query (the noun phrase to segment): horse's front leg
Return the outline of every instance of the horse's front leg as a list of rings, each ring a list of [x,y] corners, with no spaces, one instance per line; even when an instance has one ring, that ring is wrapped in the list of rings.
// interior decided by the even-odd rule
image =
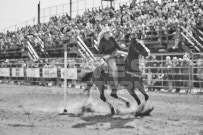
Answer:
[[[145,98],[145,102],[147,102],[149,98],[148,94],[146,93],[144,85],[140,82],[138,82],[138,85],[137,85],[140,92],[143,94]]]
[[[89,98],[90,94],[90,89],[92,88],[93,84],[94,83],[87,83],[87,84],[86,88],[83,90],[84,91],[80,93],[83,94],[86,92],[87,92],[87,95]]]
[[[149,97],[145,90],[143,83],[142,85],[142,80],[139,81],[138,80],[134,86],[136,86],[139,90],[144,96],[145,100],[145,102],[138,104],[137,112],[139,113],[140,112],[143,110],[144,110],[146,102],[148,101]]]
[[[128,90],[130,94],[136,101],[138,105],[136,112],[137,113],[139,114],[142,110],[144,110],[145,105],[143,102],[142,104],[139,98],[135,92],[134,90],[134,86],[133,88],[129,89]]]
[[[126,99],[117,95],[117,89],[112,89],[111,96],[125,103],[128,108],[130,107],[130,102]]]

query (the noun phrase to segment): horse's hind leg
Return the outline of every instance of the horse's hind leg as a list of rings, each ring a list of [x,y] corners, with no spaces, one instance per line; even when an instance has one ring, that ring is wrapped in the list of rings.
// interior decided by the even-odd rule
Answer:
[[[99,90],[100,94],[100,98],[102,101],[107,103],[111,111],[111,114],[114,115],[115,115],[115,111],[114,108],[110,102],[108,102],[104,94],[104,87],[106,87],[102,84],[103,85],[97,86]]]
[[[130,107],[130,102],[126,99],[117,95],[117,89],[112,89],[111,96],[125,103],[127,107]]]
[[[82,93],[82,94],[86,92],[87,92],[88,98],[90,95],[90,90],[93,85],[93,83],[88,83],[87,86]]]

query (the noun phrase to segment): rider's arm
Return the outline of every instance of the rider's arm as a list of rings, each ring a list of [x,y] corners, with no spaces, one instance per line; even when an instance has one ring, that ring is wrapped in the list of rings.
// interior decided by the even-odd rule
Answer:
[[[116,47],[116,49],[121,50],[123,50],[121,48],[115,39],[116,38],[111,37]]]

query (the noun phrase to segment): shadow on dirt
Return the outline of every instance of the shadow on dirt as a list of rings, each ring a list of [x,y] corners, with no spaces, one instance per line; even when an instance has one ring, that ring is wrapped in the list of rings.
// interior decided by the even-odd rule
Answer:
[[[8,126],[17,127],[36,127],[33,125],[29,125],[17,124],[8,124]]]
[[[94,114],[90,116],[85,116],[81,115],[80,118],[86,122],[75,124],[77,125],[71,126],[74,128],[83,128],[85,127],[95,129],[107,129],[124,128],[135,128],[136,126],[135,121],[136,123],[136,119],[138,119],[149,116],[150,116],[151,111],[155,108],[151,107],[153,108],[144,109],[139,113],[131,113],[116,115],[112,116],[111,114],[107,115],[94,115]],[[87,109],[83,109],[83,113],[85,112],[89,112],[93,113],[93,111],[89,108],[85,108]]]
[[[80,118],[86,122],[84,123],[80,123],[73,126],[71,127],[76,128],[83,128],[89,126],[95,126],[95,128],[106,128],[110,129],[119,128],[135,128],[132,126],[127,126],[126,124],[135,120],[137,118],[124,118],[126,119],[120,118],[115,118],[111,116],[113,115],[104,115],[106,116],[99,115],[95,115],[97,116],[92,116],[82,117]]]
[[[113,116],[111,114],[107,115],[102,115],[84,116],[79,117],[86,122],[76,124],[76,125],[71,126],[74,128],[82,128],[89,127],[93,129],[107,129],[124,128],[135,128],[136,124],[135,125],[136,120],[139,120],[145,117],[148,117],[152,115],[148,115],[142,116],[137,117],[133,115],[117,115]]]

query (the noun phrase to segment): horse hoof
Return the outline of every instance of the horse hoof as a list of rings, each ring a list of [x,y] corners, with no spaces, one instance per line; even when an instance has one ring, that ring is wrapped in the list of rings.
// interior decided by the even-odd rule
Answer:
[[[143,111],[145,107],[145,105],[146,104],[142,103],[138,106],[137,111],[138,113]]]
[[[111,114],[114,115],[115,115],[115,111],[114,108],[111,108]]]
[[[130,103],[128,101],[126,104],[126,107],[130,108]]]

